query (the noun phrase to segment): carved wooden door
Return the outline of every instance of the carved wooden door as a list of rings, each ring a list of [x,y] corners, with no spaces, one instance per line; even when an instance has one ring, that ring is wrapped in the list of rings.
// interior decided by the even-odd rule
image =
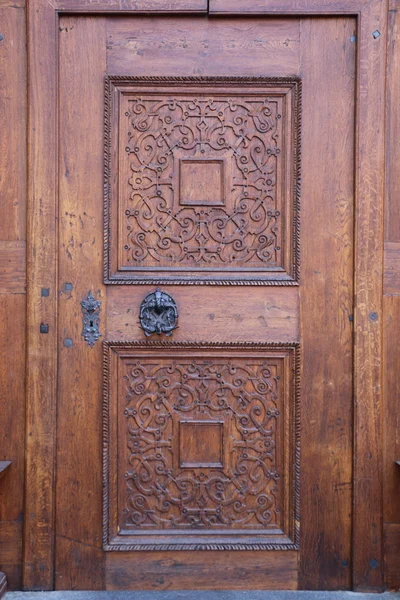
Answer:
[[[352,352],[354,83],[355,59],[352,18],[290,18],[116,15],[107,17],[62,16],[60,34],[59,130],[60,148],[59,189],[59,367],[57,448],[56,579],[58,588],[281,588],[306,587],[318,571],[328,587],[350,587]]]

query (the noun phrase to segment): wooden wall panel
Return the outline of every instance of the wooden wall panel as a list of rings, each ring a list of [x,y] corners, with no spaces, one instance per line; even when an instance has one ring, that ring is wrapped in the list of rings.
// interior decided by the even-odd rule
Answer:
[[[384,298],[384,396],[384,487],[383,491],[385,532],[384,544],[385,554],[385,584],[390,589],[400,589],[400,583],[400,466],[394,461],[400,461],[400,418],[399,401],[400,379],[400,357],[398,341],[400,337],[400,286],[397,295],[389,295]]]
[[[107,65],[108,73],[116,75],[146,75],[150,72],[154,75],[200,75],[253,76],[284,76],[297,75],[299,70],[299,19],[278,19],[273,22],[250,17],[243,22],[221,19],[212,21],[202,20],[194,27],[192,18],[181,16],[171,18],[139,17],[134,20],[117,18],[108,20],[107,53]],[[218,33],[211,36],[209,30],[217,29]],[[257,38],[257,43],[249,43],[249,38]],[[240,52],[240,60],[234,59]],[[134,73],[131,67],[134,63]]]
[[[387,136],[386,149],[385,243],[384,260],[384,361],[384,379],[383,383],[384,397],[384,478],[383,489],[384,515],[385,586],[391,590],[398,590],[400,585],[400,467],[394,463],[400,459],[400,352],[399,348],[400,326],[400,148],[399,140],[400,130],[400,0],[392,0],[389,5],[388,24],[388,35],[386,121]]]
[[[106,43],[104,19],[93,17],[63,17],[60,22],[60,82],[59,233],[59,316],[58,345],[60,366],[58,384],[56,506],[56,583],[57,589],[80,589],[102,589],[104,585],[102,574],[102,437],[102,351],[101,342],[92,348],[83,340],[81,302],[91,291],[95,297],[101,299],[101,319],[106,318],[105,293],[102,285],[103,195],[102,167],[103,163],[103,98]],[[84,565],[90,566],[82,579]],[[75,152],[76,145],[81,149],[79,154]],[[100,327],[104,335],[103,320]]]
[[[0,571],[4,571],[7,577],[9,590],[21,588],[22,554],[22,534],[24,514],[24,454],[25,432],[25,319],[26,299],[25,294],[26,164],[26,45],[24,3],[1,1],[0,6],[0,34],[4,37],[0,42],[0,248],[0,437],[0,460],[11,460],[12,464],[0,483]]]
[[[277,589],[293,590],[297,589],[297,552],[253,552],[250,556],[248,552],[209,552],[141,552],[140,563],[146,567],[138,569],[137,554],[112,552],[108,553],[106,571],[106,588],[112,590],[140,590],[207,589],[211,590],[236,589],[246,590],[255,589]]]
[[[302,39],[305,45],[302,60],[303,80],[302,159],[301,254],[301,313],[300,338],[303,350],[301,419],[302,427],[301,439],[305,441],[301,451],[301,539],[299,589],[351,589],[352,456],[353,395],[352,384],[352,326],[349,320],[353,307],[353,262],[354,166],[352,159],[354,148],[355,46],[350,40],[356,23],[350,18],[321,18],[302,20]],[[340,255],[340,261],[330,262],[329,255]],[[330,111],[330,120],[324,119],[324,111]],[[314,342],[318,337],[318,354]],[[333,321],[328,315],[336,315]],[[305,243],[312,238],[314,243]]]
[[[400,242],[400,146],[399,142],[400,136],[400,4],[397,10],[389,10],[388,19],[388,44],[387,67],[387,90],[386,105],[387,109],[386,118],[387,135],[386,142],[386,193],[385,216],[385,242]]]

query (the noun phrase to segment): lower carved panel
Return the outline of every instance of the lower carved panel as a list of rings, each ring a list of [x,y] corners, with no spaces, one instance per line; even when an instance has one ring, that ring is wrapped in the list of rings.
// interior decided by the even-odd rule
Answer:
[[[275,549],[298,548],[298,477],[299,473],[298,357],[297,345],[167,343],[163,342],[105,342],[104,464],[104,543],[107,550],[172,549]]]

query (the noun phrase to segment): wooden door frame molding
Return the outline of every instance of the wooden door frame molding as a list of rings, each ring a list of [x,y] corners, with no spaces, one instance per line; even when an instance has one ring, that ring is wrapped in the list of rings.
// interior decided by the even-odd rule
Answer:
[[[354,314],[354,462],[353,485],[353,591],[383,591],[382,499],[382,285],[383,263],[383,219],[385,148],[384,132],[388,0],[208,0],[186,0],[125,0],[123,9],[119,0],[59,0],[52,4],[47,0],[28,0],[28,118],[28,210],[27,243],[28,286],[27,295],[27,396],[26,481],[23,589],[48,590],[54,589],[54,550],[57,342],[57,191],[58,50],[59,14],[102,14],[185,13],[221,15],[299,15],[304,16],[351,15],[357,18],[358,53],[357,58],[355,184],[355,291]],[[48,326],[48,333],[40,333],[40,324]],[[41,295],[42,288],[49,288],[49,295]]]

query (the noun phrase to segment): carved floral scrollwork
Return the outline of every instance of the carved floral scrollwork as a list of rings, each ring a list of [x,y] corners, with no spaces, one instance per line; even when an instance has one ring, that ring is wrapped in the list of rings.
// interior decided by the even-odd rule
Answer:
[[[144,94],[129,101],[126,113],[126,152],[129,158],[129,199],[125,204],[126,242],[124,246],[125,264],[130,266],[209,267],[274,267],[282,265],[281,243],[282,235],[281,211],[278,199],[277,182],[282,140],[280,100],[271,96],[247,96],[239,93],[230,97],[217,93],[212,97],[178,94],[174,97]],[[210,203],[195,202],[192,207],[179,200],[181,181],[180,166],[183,159],[220,161],[225,165],[223,175],[226,191]]]
[[[241,528],[258,530],[279,527],[281,522],[281,476],[276,444],[284,443],[280,437],[281,401],[281,364],[279,360],[256,358],[247,363],[236,359],[186,360],[181,358],[176,360],[166,360],[163,365],[149,359],[126,361],[122,377],[126,393],[125,415],[128,464],[125,474],[126,502],[123,514],[123,527],[130,530],[165,529],[224,529]],[[220,467],[182,468],[179,462],[179,426],[183,419],[185,423],[218,422],[224,428],[223,463]]]

